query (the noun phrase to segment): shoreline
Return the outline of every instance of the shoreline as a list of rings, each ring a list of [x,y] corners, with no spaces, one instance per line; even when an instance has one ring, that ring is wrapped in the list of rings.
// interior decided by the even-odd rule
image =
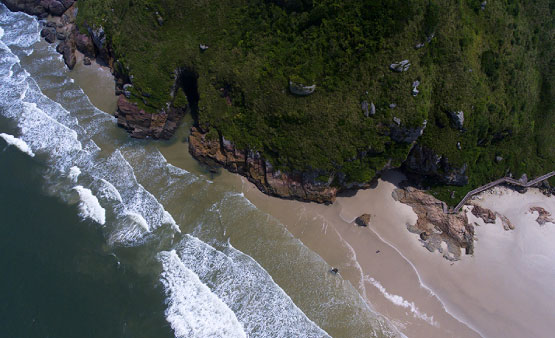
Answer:
[[[364,203],[368,204],[368,201],[363,201],[357,200],[357,195],[361,194],[360,200],[374,195],[375,191],[378,187],[370,190],[361,190],[351,197],[338,197],[338,201],[334,205],[328,206],[274,198],[266,195],[256,196],[256,194],[262,194],[259,190],[255,188],[253,193],[252,186],[249,188],[245,178],[237,176],[234,180],[241,180],[244,190],[247,185],[245,196],[249,196],[258,201],[258,203],[253,203],[258,207],[266,203],[273,204],[273,206],[269,206],[270,214],[279,219],[279,216],[286,218],[293,215],[277,215],[276,206],[285,205],[285,208],[289,207],[294,209],[296,204],[301,205],[303,209],[300,216],[305,218],[304,223],[300,221],[301,217],[295,222],[283,222],[292,233],[304,243],[311,243],[307,246],[319,254],[328,262],[338,262],[337,266],[341,266],[340,270],[340,274],[348,280],[357,281],[357,269],[360,269],[363,273],[358,275],[358,283],[353,283],[353,286],[358,287],[366,298],[379,299],[380,295],[384,299],[374,302],[379,304],[378,311],[394,322],[399,328],[403,327],[407,330],[418,330],[416,331],[410,331],[412,336],[412,332],[416,332],[416,336],[440,336],[438,332],[434,331],[434,321],[440,320],[441,311],[437,310],[440,315],[434,313],[437,306],[433,300],[426,299],[425,294],[412,294],[406,285],[402,285],[398,280],[399,271],[388,271],[384,268],[380,271],[380,265],[383,265],[383,261],[387,260],[390,265],[392,261],[399,265],[410,278],[414,280],[415,276],[411,276],[410,269],[405,266],[399,258],[400,256],[406,263],[411,266],[419,284],[419,288],[426,289],[436,296],[438,301],[443,307],[448,316],[443,315],[446,323],[442,322],[438,322],[441,329],[455,330],[460,326],[448,318],[450,316],[454,319],[464,324],[461,320],[450,314],[447,309],[449,306],[444,304],[444,300],[433,291],[433,287],[427,287],[425,282],[427,277],[421,277],[418,268],[420,264],[407,259],[405,252],[410,249],[425,251],[425,249],[418,245],[417,235],[409,233],[406,227],[401,226],[397,229],[397,234],[405,232],[405,239],[409,239],[413,242],[414,246],[410,245],[406,247],[395,242],[390,240],[391,233],[389,233],[382,227],[367,229],[374,234],[364,234],[361,229],[357,228],[348,221],[361,215],[356,213],[363,210],[366,206],[357,205],[357,203]],[[379,278],[374,275],[368,275],[364,273],[364,262],[359,262],[359,257],[367,257],[359,253],[367,253],[372,254],[373,251],[362,246],[368,244],[373,245],[380,250],[379,255],[380,258],[386,256],[386,259],[375,259],[367,265],[379,271],[377,274],[384,277]],[[325,236],[330,229],[330,225],[336,236],[336,243],[346,243],[340,252],[333,251],[328,241],[331,237]],[[404,206],[400,216],[396,220],[412,219],[409,211]],[[314,220],[317,226],[320,222],[320,231],[316,228],[303,229],[307,224],[313,222]],[[471,262],[474,257],[465,257],[462,261],[454,264],[461,265],[469,265],[465,262]],[[323,232],[326,241],[321,241],[322,238],[314,238],[308,241],[308,237],[317,236]],[[437,260],[429,257],[440,256],[434,253],[430,253],[426,251],[424,256],[429,258],[429,260]],[[468,335],[462,334],[458,331],[446,331],[451,333],[454,332],[459,336],[475,336],[472,332],[468,332]],[[387,194],[376,194],[381,198],[387,199]],[[368,238],[358,239],[359,234],[363,234]],[[236,176],[226,172],[221,176]],[[396,251],[399,257],[395,257],[391,250]],[[446,269],[446,267],[440,263],[433,263]],[[390,299],[395,299],[400,304],[393,303]],[[380,223],[385,226],[393,222]],[[289,209],[277,208],[282,212]],[[89,77],[85,76],[79,81],[83,81]],[[357,243],[356,245],[351,245],[349,241]],[[267,198],[270,202],[265,202],[263,198]],[[481,233],[484,227],[478,227]],[[342,257],[335,257],[336,254],[343,255]],[[312,216],[316,217],[316,219],[308,219]],[[420,315],[420,317],[415,317],[415,313]],[[95,101],[100,102],[100,99],[94,99]],[[378,185],[384,182],[381,179]],[[394,319],[389,316],[398,316]],[[481,246],[479,241],[476,246]],[[459,264],[464,261],[466,264]],[[430,321],[425,320],[431,317]],[[382,248],[380,242],[384,244]],[[384,310],[379,310],[380,306]],[[297,209],[296,215],[299,216]],[[406,314],[407,310],[411,313]],[[334,213],[339,210],[338,214]]]
[[[510,252],[512,242],[519,239],[520,233],[504,230],[498,218],[495,228],[481,225],[477,227],[478,240],[475,254],[454,262],[447,261],[441,254],[431,253],[420,244],[418,235],[409,232],[402,219],[403,210],[385,209],[381,205],[371,206],[380,195],[379,189],[391,182],[380,181],[375,189],[361,191],[352,197],[337,198],[339,207],[282,201],[262,195],[243,179],[245,196],[258,207],[278,218],[298,238],[312,250],[318,253],[332,266],[339,267],[339,273],[353,284],[377,311],[391,320],[403,333],[418,337],[463,336],[520,336],[536,328],[515,324],[504,327],[498,323],[513,322],[528,322],[510,310],[523,303],[525,297],[514,297],[514,291],[509,287],[497,289],[497,280],[518,280],[519,274],[511,267],[495,269],[506,252]],[[494,210],[495,204],[511,207],[526,201],[527,205],[541,206],[555,215],[555,206],[547,207],[553,197],[546,197],[537,188],[522,194],[506,188],[495,188],[504,192],[501,196],[513,198],[504,202],[484,202]],[[525,234],[537,230],[540,226],[528,216],[513,215],[506,216]],[[359,228],[351,222],[361,214],[373,210],[379,210],[369,229]],[[389,272],[375,258],[380,255],[387,256],[387,264],[396,266],[405,262],[405,271]],[[342,253],[332,247],[349,245],[355,254],[349,257],[349,253],[343,253],[343,260],[338,257]],[[507,297],[513,305],[499,306],[495,314],[487,310],[492,304],[507,304]],[[542,228],[555,238],[555,225],[547,223]],[[543,310],[531,310],[527,317],[540,316],[545,312],[545,301]],[[486,201],[493,200],[494,193],[485,192],[478,196]],[[392,196],[382,191],[381,197],[394,205]],[[546,335],[549,325],[544,324],[544,328],[536,332],[537,336]],[[471,221],[481,223],[469,211],[469,207],[464,208]],[[439,328],[422,322],[432,318],[439,324]],[[332,229],[340,234],[341,238],[334,240],[329,234]],[[537,293],[549,291],[545,287],[528,293],[537,297]],[[282,216],[278,213],[285,208],[295,215]],[[350,270],[357,265],[363,270],[356,273]],[[494,236],[498,231],[509,239]],[[395,251],[394,256],[380,245]],[[417,215],[409,214],[409,218],[414,222]],[[383,219],[389,217],[397,220],[390,222]],[[367,244],[374,244],[374,248],[369,249]],[[485,298],[473,296],[474,292]],[[495,210],[502,214],[507,210]],[[380,253],[376,255],[374,249],[379,249]],[[367,204],[361,208],[361,202]],[[409,314],[403,314],[408,308]],[[541,276],[530,277],[541,279]]]

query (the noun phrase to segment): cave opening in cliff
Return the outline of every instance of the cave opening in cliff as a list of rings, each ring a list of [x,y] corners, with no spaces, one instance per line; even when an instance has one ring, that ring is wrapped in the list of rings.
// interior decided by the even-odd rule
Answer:
[[[194,71],[190,69],[186,68],[180,68],[178,74],[176,81],[176,85],[182,89],[186,96],[188,101],[190,110],[195,123],[198,121],[198,104],[199,100],[198,85],[198,74]]]

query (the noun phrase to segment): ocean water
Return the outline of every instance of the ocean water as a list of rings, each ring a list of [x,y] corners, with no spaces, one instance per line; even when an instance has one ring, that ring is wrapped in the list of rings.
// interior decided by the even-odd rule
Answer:
[[[387,321],[373,311],[348,282],[328,273],[329,265],[290,234],[283,225],[254,206],[234,186],[216,182],[196,165],[180,167],[168,162],[160,150],[172,142],[151,142],[130,139],[111,115],[95,107],[71,77],[55,47],[40,40],[40,21],[21,13],[12,13],[0,5],[0,242],[0,312],[0,333],[7,337],[376,337],[396,335]],[[185,124],[178,139],[187,131]]]

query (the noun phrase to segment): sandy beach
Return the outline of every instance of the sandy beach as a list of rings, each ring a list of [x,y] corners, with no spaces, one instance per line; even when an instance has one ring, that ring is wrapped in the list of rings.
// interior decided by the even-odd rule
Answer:
[[[431,253],[420,244],[418,236],[406,230],[406,224],[416,223],[416,215],[410,207],[394,201],[391,194],[403,175],[393,171],[386,174],[374,189],[362,190],[351,197],[341,197],[331,206],[282,200],[263,195],[248,182],[244,182],[244,193],[255,205],[278,218],[307,246],[318,253],[332,266],[338,267],[342,277],[350,281],[377,311],[385,315],[408,337],[521,337],[526,336],[549,337],[555,326],[549,319],[555,313],[553,284],[555,275],[552,263],[555,258],[555,225],[548,223],[542,227],[534,221],[537,215],[527,212],[531,206],[540,206],[555,215],[555,197],[548,198],[534,188],[523,195],[506,188],[498,188],[477,197],[475,202],[507,216],[517,229],[510,231],[504,230],[501,223],[484,225],[482,220],[478,220],[465,208],[470,220],[482,225],[476,227],[477,241],[475,254],[453,263],[446,260],[437,252]],[[373,214],[369,228],[354,226],[354,219],[364,213]]]

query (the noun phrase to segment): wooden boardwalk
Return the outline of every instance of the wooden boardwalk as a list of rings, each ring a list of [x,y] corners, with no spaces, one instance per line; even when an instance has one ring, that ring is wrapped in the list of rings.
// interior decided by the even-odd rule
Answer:
[[[493,187],[500,184],[507,183],[523,187],[529,187],[534,185],[555,175],[555,171],[551,172],[536,178],[530,181],[521,181],[510,177],[506,177],[499,179],[477,188],[467,193],[465,196],[453,209],[449,210],[449,213],[457,213],[462,207],[468,199],[475,195]]]

